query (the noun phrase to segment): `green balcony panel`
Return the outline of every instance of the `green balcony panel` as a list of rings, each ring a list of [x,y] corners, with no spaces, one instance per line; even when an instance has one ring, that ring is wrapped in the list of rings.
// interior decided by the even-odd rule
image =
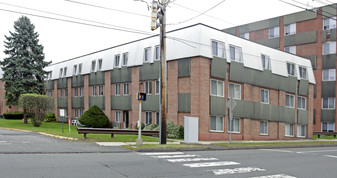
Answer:
[[[71,80],[71,87],[83,87],[84,85],[84,76],[82,75],[76,75],[72,77]]]
[[[154,111],[159,112],[159,107],[160,95],[147,95],[146,97],[146,101],[143,101],[142,104],[142,111]]]
[[[336,5],[334,4],[329,5],[324,7],[322,7],[322,18],[326,19],[326,18],[334,16],[336,16]]]
[[[68,98],[58,98],[57,105],[58,108],[67,108],[68,106]]]
[[[312,55],[308,56],[302,56],[305,58],[309,59],[311,62],[312,68],[315,70],[317,67],[317,56],[315,55]]]
[[[103,110],[105,110],[105,96],[90,96],[89,99],[89,105],[90,107],[94,105],[96,105]]]
[[[227,111],[226,104],[226,98],[224,97],[210,96],[211,111],[211,115],[219,115],[223,116],[226,115],[226,109]]]
[[[90,86],[95,85],[104,85],[105,83],[105,72],[99,71],[97,72],[91,72],[89,76],[89,84]]]
[[[277,49],[278,47],[279,49],[279,38],[272,38],[270,39],[265,39],[256,41],[257,43],[273,48]]]
[[[236,35],[236,27],[231,27],[233,28],[224,29],[223,31],[230,34],[235,35]]]
[[[186,58],[188,59],[182,59],[178,60],[178,77],[190,77],[190,58]]]
[[[335,97],[336,81],[322,81],[322,94],[321,92],[322,97]]]
[[[114,69],[110,72],[111,78],[111,83],[118,83],[131,82],[132,80],[132,70],[131,68],[123,67],[122,68],[118,68]]]
[[[277,17],[275,18],[269,19],[256,22],[240,26],[239,29],[240,33],[244,33],[254,31],[260,30],[268,28],[275,27],[279,26],[279,21],[280,21],[279,17]]]
[[[45,84],[46,90],[53,90],[54,88],[54,80],[47,80],[46,82],[45,80]]]
[[[336,68],[336,54],[331,54],[327,55],[322,55],[322,69],[329,69]]]
[[[65,78],[61,78],[57,80],[57,88],[60,89],[67,88],[67,79]]]
[[[309,88],[309,81],[304,79],[301,79],[299,83],[299,93],[297,94],[301,95],[308,96]]]
[[[127,110],[131,111],[132,109],[132,105],[131,96],[111,96],[111,109],[114,110]]]
[[[284,23],[285,25],[294,23],[308,20],[312,19],[316,19],[317,18],[317,14],[310,11],[302,11],[300,12],[287,15],[284,16]]]
[[[308,123],[308,112],[309,111],[305,110],[298,109],[298,124],[305,125],[309,124]]]
[[[139,72],[139,79],[140,81],[151,80],[157,80],[159,77],[160,66],[160,62],[158,61],[154,61],[154,63],[144,63],[141,67],[140,65]]]
[[[322,43],[324,43],[328,41],[336,41],[336,29],[329,29],[331,30],[326,30],[322,31]]]
[[[191,109],[191,94],[189,93],[178,93],[178,112],[180,112],[189,113]]]
[[[73,97],[71,98],[72,102],[72,108],[77,109],[84,108],[84,97]]]
[[[325,121],[326,122],[333,122],[334,124],[335,120],[335,110],[328,110],[322,109],[321,112],[321,122]]]
[[[222,79],[226,79],[227,63],[226,59],[225,58],[221,58],[217,57],[214,56],[212,60],[211,61],[211,77],[221,78]]]
[[[308,32],[296,33],[298,34],[289,35],[284,37],[284,45],[285,47],[289,46],[293,46],[306,44],[313,43],[317,41],[317,31],[306,31]]]

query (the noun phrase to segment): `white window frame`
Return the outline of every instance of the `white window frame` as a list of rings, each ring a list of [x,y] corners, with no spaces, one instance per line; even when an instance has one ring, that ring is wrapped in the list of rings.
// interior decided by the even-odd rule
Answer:
[[[285,123],[285,136],[288,137],[294,137],[294,124]],[[287,132],[288,130],[289,132],[290,133]]]
[[[160,82],[161,81],[157,80],[155,82],[155,94],[160,94]]]
[[[79,109],[79,116],[81,117],[83,114],[83,109]]]
[[[303,66],[299,66],[299,70],[300,78],[303,79],[307,79],[307,68]]]
[[[269,39],[275,38],[279,38],[280,35],[279,30],[280,32],[279,27],[278,25],[277,27],[275,27],[269,28],[269,35],[268,33]]]
[[[103,87],[104,89],[103,85],[99,85],[98,88],[98,96],[103,96],[104,92],[104,91]]]
[[[296,76],[296,65],[293,63],[287,62],[287,70],[288,76]]]
[[[241,100],[241,84],[231,83],[229,83],[228,86],[228,95],[229,99],[231,95],[230,94],[230,85],[233,85],[233,92],[234,94],[233,99],[236,99]],[[236,92],[235,88],[238,87],[239,85],[239,89],[240,93],[238,94],[236,94],[235,90]]]
[[[336,17],[331,17],[329,18],[323,19],[323,30],[328,30],[337,28],[336,27]]]
[[[77,67],[78,67],[76,63],[73,67],[73,75],[77,75]]]
[[[76,86],[74,89],[74,96],[77,97],[78,97],[78,88]]]
[[[240,133],[241,127],[241,123],[240,118],[233,118],[232,121],[233,127],[232,128],[232,132],[230,133]],[[228,117],[228,134],[230,131],[230,127],[229,129],[230,125],[230,120]],[[238,124],[239,122],[238,126],[234,127],[235,125],[235,120],[238,120]],[[239,130],[234,130],[234,128],[238,129]]]
[[[269,104],[269,90],[263,89],[261,89],[260,93],[261,101],[260,99],[261,103],[265,104]],[[268,98],[265,98],[266,97]]]
[[[64,73],[63,77],[66,77],[67,75],[67,67],[64,67],[63,71]]]
[[[226,56],[225,43],[219,41],[213,40],[211,41],[212,51],[212,56],[216,56],[221,58],[225,58]]]
[[[49,74],[49,78],[51,81],[52,77],[52,71],[50,71]]]
[[[81,62],[78,66],[78,74],[81,74],[82,72],[82,64]]]
[[[293,24],[288,24],[284,26],[284,35],[286,36],[296,34],[296,23],[291,23]]]
[[[129,95],[129,83],[123,83],[123,95]]]
[[[268,129],[269,125],[268,121],[260,121],[260,135],[268,135]]]
[[[211,116],[210,119],[210,131],[213,132],[224,132],[224,117],[222,116]],[[212,128],[212,124],[215,119],[215,128]]]
[[[154,56],[154,60],[156,61],[160,60],[160,46],[158,45],[156,45],[154,49],[155,49]]]
[[[247,33],[241,33],[240,36],[242,38],[249,40],[249,32],[245,32]]]
[[[79,96],[82,97],[83,97],[83,87],[79,87]]]
[[[243,57],[242,48],[237,46],[231,45],[229,45],[230,51],[230,60],[233,61],[243,63]]]
[[[264,70],[271,70],[271,62],[270,64],[271,60],[270,62],[270,57],[267,55],[261,54],[261,58],[262,66]]]
[[[127,66],[128,60],[128,52],[122,54],[123,57],[122,62],[122,66]]]
[[[145,124],[147,125],[152,124],[152,112],[148,111],[146,111],[145,114]]]
[[[322,72],[322,81],[335,81],[336,79],[336,69],[323,69]]]
[[[331,122],[327,122],[323,121],[322,123],[321,121],[321,131],[323,132],[334,132],[335,130],[335,123]],[[323,129],[324,122],[326,124],[327,130],[325,131]],[[333,129],[330,129],[331,128]]]
[[[149,63],[151,60],[151,47],[148,47],[144,49],[144,53],[143,62],[145,63]]]
[[[322,109],[328,110],[332,110],[335,109],[335,97],[322,97]],[[328,99],[326,101],[328,102],[327,105],[329,107],[325,108],[324,107],[324,99]],[[333,102],[333,108],[331,107],[330,106],[331,102]]]
[[[120,83],[116,83],[115,86],[115,96],[120,96],[121,94],[121,87]]]
[[[297,108],[302,110],[306,110],[306,98],[304,97],[298,96],[298,104]]]
[[[285,47],[284,50],[285,52],[296,55],[296,46],[287,46],[289,47]]]
[[[63,78],[63,68],[60,69],[59,78]]]
[[[115,122],[117,123],[121,123],[121,111],[117,110],[115,112]]]
[[[293,108],[295,107],[295,96],[290,94],[286,94],[286,107]],[[287,96],[290,100],[291,98],[291,103],[288,103],[292,105],[288,105],[287,100]]]
[[[74,109],[74,118],[78,118],[78,109]]]
[[[305,138],[306,134],[306,125],[297,125],[297,137]],[[304,135],[302,135],[302,130],[304,133]]]
[[[103,59],[98,59],[97,70],[97,71],[101,71],[103,66]]]
[[[65,90],[64,97],[68,97],[68,89],[66,88],[65,87],[64,92]]]
[[[213,96],[224,97],[224,83],[223,81],[211,79],[210,82],[211,82],[210,85],[210,93],[211,91],[210,95]],[[215,88],[216,92],[216,94],[212,93],[213,91],[212,82],[215,82],[216,86]]]
[[[144,90],[147,95],[151,95],[152,93],[152,81],[145,81],[144,86]]]
[[[92,88],[92,96],[97,96],[97,92],[96,85],[93,85]]]
[[[156,123],[155,124],[159,125],[160,121],[160,113],[158,112],[156,112]]]
[[[96,72],[96,60],[92,60],[91,65],[91,72]]]
[[[322,54],[324,55],[331,54],[335,54],[336,52],[336,41],[329,41],[322,44]]]
[[[119,67],[120,61],[120,55],[118,54],[119,55],[115,55],[114,58],[114,67],[117,68]]]

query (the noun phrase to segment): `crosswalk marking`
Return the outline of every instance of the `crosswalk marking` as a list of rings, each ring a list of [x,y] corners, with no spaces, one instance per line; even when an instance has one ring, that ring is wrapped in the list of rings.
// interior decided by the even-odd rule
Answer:
[[[332,158],[337,158],[337,156],[331,155],[324,155],[324,156]]]
[[[232,174],[241,173],[246,173],[260,171],[265,171],[265,169],[256,168],[250,167],[246,167],[244,168],[240,168],[228,169],[224,169],[212,170],[210,171],[216,175]]]
[[[253,178],[296,178],[296,177],[284,174],[278,174],[274,175],[270,175],[255,177],[250,177]]]
[[[176,158],[181,158],[192,157],[196,157],[199,155],[163,155],[159,156],[152,156],[150,157],[163,159]]]
[[[138,154],[150,156],[155,155],[180,155],[185,153],[182,152],[156,152],[152,153],[140,153]]]
[[[167,161],[172,162],[185,162],[200,161],[210,161],[219,160],[216,158],[187,158],[185,159],[167,159]]]
[[[185,166],[193,168],[204,167],[220,166],[235,165],[241,164],[236,162],[230,161],[223,161],[221,162],[210,162],[198,163],[182,164]]]

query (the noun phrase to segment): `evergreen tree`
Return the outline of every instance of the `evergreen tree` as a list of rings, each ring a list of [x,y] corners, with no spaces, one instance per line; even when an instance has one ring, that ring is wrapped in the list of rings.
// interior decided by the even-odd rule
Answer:
[[[0,62],[3,72],[3,77],[2,79],[5,83],[5,93],[6,105],[10,106],[18,105],[18,102],[20,94],[29,93],[45,94],[44,78],[48,73],[43,69],[51,62],[45,62],[44,59],[43,46],[39,44],[39,39],[38,41],[39,34],[33,30],[35,30],[35,26],[31,22],[29,18],[22,16],[18,20],[14,22],[14,32],[9,31],[10,35],[8,36],[5,35],[5,51],[4,49],[5,56],[4,60]]]

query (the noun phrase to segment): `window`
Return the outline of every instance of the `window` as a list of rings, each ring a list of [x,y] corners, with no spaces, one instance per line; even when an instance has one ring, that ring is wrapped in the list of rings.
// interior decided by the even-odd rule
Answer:
[[[124,83],[123,86],[123,95],[129,95],[129,83]]]
[[[211,123],[210,130],[213,131],[219,131],[223,132],[224,130],[224,118],[220,116],[211,116],[211,120],[210,125]]]
[[[212,55],[215,56],[223,58],[225,58],[225,44],[221,42],[213,41],[212,42]]]
[[[329,41],[331,42],[327,42],[323,43],[323,50],[322,54],[324,55],[331,54],[335,54],[336,52],[336,41]]]
[[[155,60],[160,60],[160,46],[155,46]]]
[[[83,114],[83,109],[79,109],[79,112],[80,116],[79,114],[80,118]]]
[[[64,68],[64,73],[63,77],[66,77],[67,73],[67,67]]]
[[[306,108],[306,98],[304,97],[298,97],[298,109],[302,109],[305,110]]]
[[[336,69],[323,69],[322,72],[322,76],[323,74],[322,79],[324,81],[335,81],[336,75]]]
[[[121,112],[119,111],[115,111],[115,122],[120,123],[121,121]]]
[[[114,66],[115,67],[119,67],[120,57],[120,55],[115,55]]]
[[[264,89],[261,89],[261,103],[269,104],[269,91]]]
[[[81,74],[82,72],[82,63],[80,63],[78,67],[78,74]]]
[[[156,112],[156,124],[159,125],[160,119],[160,113],[158,112]]]
[[[335,109],[335,98],[333,97],[323,97],[322,100],[322,109]]]
[[[241,38],[245,38],[245,39],[249,40],[249,32],[245,33],[241,33],[240,36]]]
[[[144,51],[144,62],[150,62],[151,54],[151,48],[145,48]]]
[[[230,57],[231,61],[242,62],[242,51],[241,47],[238,47],[230,45]]]
[[[123,66],[127,66],[128,60],[128,53],[123,53],[122,67]]]
[[[102,59],[99,59],[98,62],[98,71],[101,71],[102,69]]]
[[[291,24],[285,25],[284,32],[285,30],[285,36],[289,35],[296,34],[296,23]]]
[[[60,69],[59,78],[62,78],[63,70],[63,68]]]
[[[52,77],[52,71],[50,71],[49,74],[49,78],[51,81]]]
[[[299,67],[299,71],[301,80],[302,79],[307,79],[307,71],[306,67],[300,66]]]
[[[118,95],[116,96],[120,95],[120,83],[116,83],[115,86],[115,95]]]
[[[305,137],[306,126],[304,125],[297,125],[297,137]]]
[[[230,97],[233,97],[235,99],[241,99],[241,86],[242,85],[238,84],[229,83],[228,95],[230,99]]]
[[[218,96],[223,97],[224,95],[224,82],[222,81],[215,80],[211,80],[211,95],[214,96]]]
[[[293,137],[294,135],[294,124],[285,124],[285,136],[289,136]]]
[[[150,112],[145,112],[146,116],[145,119],[145,123],[146,125],[151,124],[152,124],[152,113]]]
[[[233,118],[232,120],[232,124],[231,128],[233,129],[230,129],[230,119],[228,119],[228,131],[230,131],[230,130],[235,133],[240,133],[240,119],[238,118]]]
[[[145,93],[147,94],[151,94],[152,92],[152,82],[150,81],[146,81],[145,84]]]
[[[322,122],[322,132],[334,132],[335,128],[334,130],[335,126],[334,123],[324,122]]]
[[[336,17],[329,17],[331,18],[327,18],[323,20],[323,30],[328,30],[337,28],[336,27]]]
[[[295,76],[295,64],[291,63],[287,63],[287,69],[288,75],[293,76]]]
[[[63,97],[63,89],[60,89],[60,97]]]
[[[294,106],[295,100],[293,99],[295,99],[294,96],[295,95],[292,95],[286,94],[286,107],[289,107],[294,108]]]
[[[263,69],[267,70],[271,70],[270,59],[270,57],[266,55],[263,55],[262,53],[261,57]]]
[[[96,85],[92,86],[92,96],[96,96],[97,95],[96,92],[97,94],[96,90],[96,86],[94,86]]]
[[[98,90],[98,95],[101,96],[103,96],[103,86],[101,84],[99,87],[98,85],[99,92]]]
[[[77,118],[78,118],[78,109],[74,109],[74,117]]]
[[[269,38],[275,38],[279,37],[279,27],[272,27],[274,28],[270,28],[269,31]]]
[[[260,135],[268,135],[268,122],[266,121],[260,121]]]
[[[68,89],[66,87],[64,90],[65,93],[64,94],[65,97],[69,96],[68,95]]]
[[[296,54],[296,46],[288,46],[290,47],[286,47],[285,46],[284,51],[289,53],[297,55]]]
[[[83,96],[83,87],[79,87],[79,95],[80,97]]]
[[[77,65],[74,65],[73,70],[73,75],[76,75],[77,73]]]
[[[74,88],[74,96],[78,96],[78,88]]]
[[[156,80],[155,85],[155,94],[159,94],[160,92],[160,84],[159,80]]]
[[[91,68],[91,72],[95,72],[96,66],[96,61],[94,59],[92,62]]]

